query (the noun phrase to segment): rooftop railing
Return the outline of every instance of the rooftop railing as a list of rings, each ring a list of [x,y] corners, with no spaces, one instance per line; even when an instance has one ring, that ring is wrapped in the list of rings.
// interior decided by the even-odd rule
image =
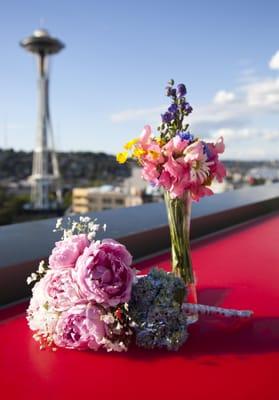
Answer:
[[[26,278],[31,272],[36,270],[39,261],[48,257],[55,241],[59,240],[59,233],[52,233],[56,222],[55,218],[39,221],[22,223],[0,227],[0,307],[30,296],[30,289],[26,284]],[[191,227],[191,238],[195,239],[244,222],[279,209],[279,183],[248,188],[227,192],[206,198],[199,202],[193,204]],[[93,218],[97,218],[100,224],[106,223],[108,227],[107,232],[99,234],[99,238],[110,237],[118,240],[125,244],[136,260],[168,249],[170,245],[169,233],[164,203],[150,203],[140,206],[110,210],[87,214]]]

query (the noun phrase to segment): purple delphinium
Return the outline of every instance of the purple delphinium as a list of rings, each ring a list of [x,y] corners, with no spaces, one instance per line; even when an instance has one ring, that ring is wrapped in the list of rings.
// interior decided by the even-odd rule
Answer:
[[[168,95],[168,97],[172,95],[171,94],[172,88],[169,86],[168,85],[165,89],[165,93],[167,97]]]
[[[189,115],[193,110],[193,109],[189,103],[187,101],[185,104],[184,102],[181,106],[182,110],[186,111]]]
[[[177,104],[174,103],[172,104],[171,105],[168,109],[169,112],[172,113],[176,113],[178,109],[178,108]]]
[[[175,81],[172,79],[168,81],[166,88],[166,96],[170,98],[171,103],[163,114],[161,114],[162,122],[158,129],[160,136],[164,141],[168,141],[181,131],[185,132],[188,128],[189,124],[184,124],[184,118],[191,113],[193,109],[190,105],[186,100],[185,96],[187,92],[186,86],[182,83],[181,83],[174,87]],[[194,140],[192,136],[185,136],[185,140],[189,140],[190,142]]]
[[[163,113],[165,114],[161,114],[162,121],[165,123],[168,123],[172,121],[174,117],[172,113],[168,112]]]
[[[185,85],[181,83],[182,84],[178,84],[177,87],[176,94],[177,92],[177,97],[180,98],[185,96],[187,92]]]

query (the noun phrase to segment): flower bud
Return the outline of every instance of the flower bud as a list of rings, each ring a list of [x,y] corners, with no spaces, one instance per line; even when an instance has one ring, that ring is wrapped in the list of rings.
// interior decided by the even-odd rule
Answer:
[[[187,91],[185,85],[181,83],[182,84],[178,84],[177,87],[177,97],[181,98],[182,97],[186,95]]]

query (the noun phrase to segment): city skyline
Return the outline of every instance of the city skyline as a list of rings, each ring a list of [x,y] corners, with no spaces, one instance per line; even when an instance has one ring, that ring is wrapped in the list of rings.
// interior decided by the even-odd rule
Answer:
[[[35,63],[32,57],[24,54],[18,43],[21,38],[32,33],[39,25],[40,18],[44,17],[43,27],[47,28],[53,36],[61,38],[68,48],[54,62],[50,91],[50,97],[56,144],[59,151],[102,151],[115,154],[129,138],[138,136],[145,124],[150,123],[155,130],[167,101],[164,95],[164,86],[169,78],[185,82],[188,88],[188,100],[195,109],[190,120],[193,135],[211,138],[222,134],[227,145],[226,158],[253,159],[279,159],[279,50],[277,18],[279,5],[276,1],[258,2],[247,1],[243,5],[239,0],[233,3],[197,1],[194,5],[178,0],[175,8],[166,1],[155,1],[151,3],[144,0],[139,4],[126,1],[101,3],[94,1],[48,3],[28,1],[23,5],[19,0],[3,5],[0,28],[1,37],[5,38],[2,48],[3,59],[0,65],[0,148],[7,147],[32,151],[35,141],[37,108]]]

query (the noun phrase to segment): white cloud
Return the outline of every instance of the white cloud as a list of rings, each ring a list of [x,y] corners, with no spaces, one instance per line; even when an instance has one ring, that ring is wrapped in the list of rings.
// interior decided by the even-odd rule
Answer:
[[[233,102],[235,99],[235,94],[232,92],[227,91],[223,90],[219,90],[214,97],[213,102],[216,104],[225,104]]]
[[[267,78],[260,81],[246,86],[246,100],[247,104],[253,108],[261,108],[264,112],[273,111],[279,111],[279,79],[277,78],[271,79],[273,78]]]
[[[245,108],[240,101],[236,103],[224,104],[218,104],[214,103],[203,106],[201,106],[195,110],[189,119],[190,123],[197,129],[209,129],[221,127],[227,124],[235,126],[243,125],[247,120],[248,116],[246,106]]]
[[[216,130],[211,133],[211,137],[215,139],[223,135],[225,142],[234,142],[239,143],[239,141],[255,139],[269,141],[274,141],[279,140],[279,130],[270,130],[265,128],[261,129],[261,128],[246,127],[241,129],[225,128],[221,128]]]
[[[215,96],[213,102],[204,106],[200,106],[191,116],[190,120],[194,128],[210,130],[220,128],[232,128],[250,126],[256,118],[267,118],[272,115],[276,115],[279,111],[279,78],[265,78],[260,81],[255,82],[244,85],[237,89],[234,96],[235,100],[230,102],[216,102],[215,99],[219,92]]]
[[[269,63],[269,67],[272,69],[279,70],[279,49],[272,57]]]
[[[220,128],[213,132],[211,135],[214,139],[223,136],[225,142],[232,141],[236,141],[248,139],[255,136],[256,135],[256,131],[252,129],[246,128],[239,129],[225,128]]]
[[[240,72],[239,76],[237,77],[237,81],[242,85],[248,84],[256,81],[259,80],[259,77],[258,77],[255,69],[251,67],[247,67],[243,69]]]
[[[231,147],[227,146],[226,151],[226,159],[235,159],[256,160],[261,160],[265,159],[270,158],[270,155],[273,159],[274,155],[271,155],[269,151],[258,146],[251,147],[247,148],[235,147]]]
[[[271,141],[279,140],[279,130],[266,130],[263,135],[264,139]]]

